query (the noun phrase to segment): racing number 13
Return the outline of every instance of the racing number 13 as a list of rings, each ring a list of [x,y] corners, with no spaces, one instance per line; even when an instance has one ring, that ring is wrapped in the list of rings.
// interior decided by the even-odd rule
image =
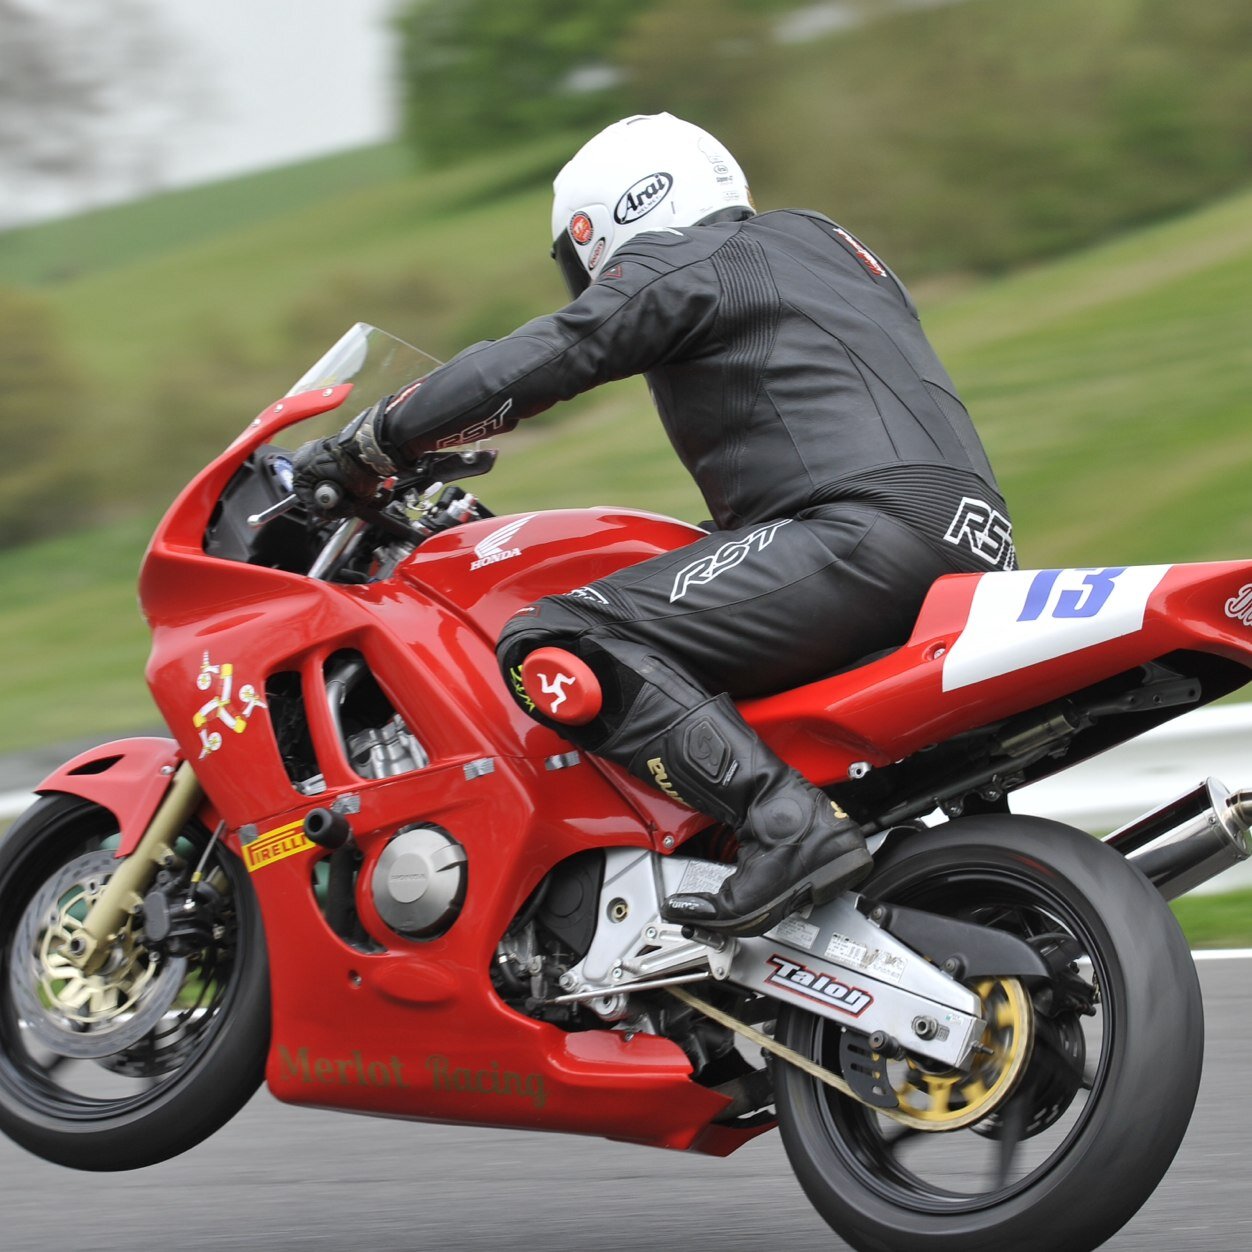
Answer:
[[[1031,582],[1018,621],[1037,621],[1048,609],[1048,616],[1055,618],[1090,618],[1096,616],[1107,602],[1115,587],[1115,579],[1125,571],[1126,567],[1113,567],[1086,572],[1077,588],[1056,587],[1061,574],[1079,572],[1056,569],[1039,571]]]

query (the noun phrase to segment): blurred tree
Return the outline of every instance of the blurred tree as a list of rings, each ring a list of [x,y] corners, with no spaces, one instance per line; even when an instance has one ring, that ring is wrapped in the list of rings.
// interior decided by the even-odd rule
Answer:
[[[482,151],[496,150],[564,128],[585,127],[612,119],[621,112],[621,74],[613,62],[615,42],[631,20],[658,0],[637,0],[631,5],[604,0],[416,0],[398,18],[402,39],[402,77],[406,91],[405,131],[416,151],[431,164],[448,164]]]
[[[154,180],[155,162],[177,123],[185,120],[189,107],[186,68],[175,60],[161,16],[148,0],[111,0],[108,5],[49,3],[45,0],[0,0],[0,185],[5,186],[8,207],[0,206],[0,228],[6,216],[16,217],[24,201],[38,205],[39,199],[71,184],[79,197],[148,189]]]
[[[778,5],[770,0],[685,0],[683,4],[635,9],[630,25],[617,46],[616,57],[624,78],[623,94],[631,111],[649,113],[667,111],[705,127],[720,137],[732,136],[783,67],[773,31]]]
[[[68,500],[78,507],[83,501],[84,470],[69,439],[71,424],[78,415],[82,394],[80,380],[61,344],[60,337],[46,304],[33,294],[0,287],[0,446],[5,450],[0,465],[0,548],[13,546],[36,537],[83,524],[83,515],[65,506]]]

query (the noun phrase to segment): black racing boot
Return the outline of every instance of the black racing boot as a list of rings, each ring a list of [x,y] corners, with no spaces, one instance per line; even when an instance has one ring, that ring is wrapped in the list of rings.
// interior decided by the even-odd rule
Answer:
[[[741,846],[737,869],[716,894],[683,894],[670,897],[661,910],[668,920],[733,934],[760,934],[805,903],[820,904],[865,879],[873,865],[859,826],[818,789],[779,759],[744,721],[728,694],[709,698],[654,656],[635,670],[646,680],[614,735],[591,750],[626,765],[632,773],[688,806],[712,815],[737,831]]]
[[[859,826],[836,804],[791,770],[791,777],[773,785],[752,804],[747,824],[737,832],[741,847],[736,869],[716,894],[694,893],[673,895],[664,902],[661,913],[667,920],[690,924],[706,930],[742,935],[762,934],[805,903],[821,904],[866,879],[874,865]]]

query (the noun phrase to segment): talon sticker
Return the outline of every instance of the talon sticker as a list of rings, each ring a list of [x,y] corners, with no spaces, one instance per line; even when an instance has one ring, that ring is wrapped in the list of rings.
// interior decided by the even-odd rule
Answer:
[[[780,986],[805,997],[858,1017],[874,1000],[869,993],[850,985],[844,984],[825,974],[818,974],[798,962],[792,961],[775,954],[768,958],[775,967],[765,981]]]

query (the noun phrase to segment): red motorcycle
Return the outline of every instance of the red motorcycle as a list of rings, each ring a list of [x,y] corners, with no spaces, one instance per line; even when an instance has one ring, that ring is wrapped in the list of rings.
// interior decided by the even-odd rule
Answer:
[[[458,483],[491,469],[495,452],[456,448],[430,454],[376,506],[334,522],[293,507],[290,454],[270,441],[292,424],[390,393],[431,366],[414,348],[359,325],[186,488],[156,530],[139,587],[154,642],[146,676],[172,735],[103,744],[60,767],[0,846],[0,1128],[50,1161],[93,1171],[140,1168],[188,1149],[230,1119],[264,1079],[282,1101],[411,1119],[571,1132],[722,1156],[777,1125],[801,1185],[828,1223],[857,1249],[1078,1249],[1098,1246],[1136,1212],[1169,1167],[1192,1112],[1203,1058],[1202,1005],[1193,960],[1165,902],[1248,855],[1252,793],[1229,794],[1213,780],[1101,841],[1064,824],[1009,813],[1007,794],[1245,684],[1252,666],[1252,562],[954,575],[936,582],[905,645],[794,690],[743,703],[744,715],[778,753],[874,830],[875,872],[859,891],[790,917],[762,937],[727,940],[662,921],[658,905],[669,892],[714,888],[733,868],[734,836],[527,718],[503,687],[492,648],[501,625],[523,605],[688,543],[702,532],[669,518],[609,507],[495,517]],[[528,689],[557,720],[590,694],[556,671],[527,673]]]

